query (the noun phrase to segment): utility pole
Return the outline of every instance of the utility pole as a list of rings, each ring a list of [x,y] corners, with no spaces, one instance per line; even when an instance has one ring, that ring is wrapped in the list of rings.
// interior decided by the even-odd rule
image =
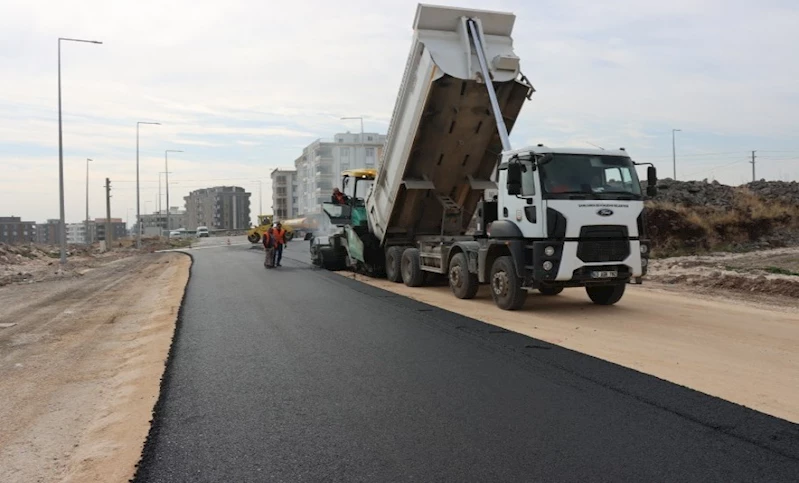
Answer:
[[[681,129],[672,129],[672,133],[673,155],[673,178],[676,182],[677,177],[676,174],[676,149],[675,136],[675,132],[681,131]]]
[[[109,178],[106,178],[106,186],[105,184],[106,192],[106,225],[105,232],[106,250],[110,250],[110,243],[112,239],[111,224],[111,215],[110,200],[111,196],[110,193],[111,187]]]
[[[165,150],[165,172],[166,194],[166,205],[167,210],[166,219],[166,227],[169,239],[171,231],[170,221],[169,190],[169,180],[168,176],[169,172],[168,167],[168,152],[184,153],[182,150]]]
[[[752,167],[752,182],[755,182],[756,178],[755,169],[755,158],[756,160],[755,152],[757,151],[753,150],[752,153],[752,157],[751,161]]]
[[[85,221],[86,231],[85,235],[86,239],[86,245],[91,245],[92,242],[90,234],[89,211],[89,164],[92,160],[87,157],[86,164],[86,217]]]

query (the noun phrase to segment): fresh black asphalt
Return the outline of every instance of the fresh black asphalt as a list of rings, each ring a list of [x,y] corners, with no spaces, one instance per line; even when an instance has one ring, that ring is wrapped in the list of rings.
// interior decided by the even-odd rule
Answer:
[[[365,481],[591,482],[596,481],[651,482],[799,482],[799,426],[612,364],[419,303],[306,265],[303,243],[293,243],[280,269],[267,271],[262,264],[262,252],[241,245],[194,251],[190,279],[159,400],[136,480],[150,482]]]

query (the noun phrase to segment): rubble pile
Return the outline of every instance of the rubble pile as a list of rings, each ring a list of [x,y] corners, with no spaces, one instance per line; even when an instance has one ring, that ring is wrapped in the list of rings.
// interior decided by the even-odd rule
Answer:
[[[799,245],[799,183],[763,180],[736,187],[721,184],[716,181],[679,181],[665,179],[658,182],[658,194],[648,201],[647,225],[655,253],[659,255],[669,255],[718,250],[739,251]]]

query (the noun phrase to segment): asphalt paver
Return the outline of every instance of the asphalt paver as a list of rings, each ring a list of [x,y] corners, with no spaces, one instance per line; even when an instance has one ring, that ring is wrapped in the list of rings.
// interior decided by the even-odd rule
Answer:
[[[308,244],[296,243],[286,252],[282,268],[265,270],[261,251],[243,245],[193,251],[193,266],[152,427],[135,481],[144,482],[369,481],[549,481],[580,482],[606,481],[677,482],[799,481],[799,426],[659,379],[439,309],[312,267],[300,251]]]

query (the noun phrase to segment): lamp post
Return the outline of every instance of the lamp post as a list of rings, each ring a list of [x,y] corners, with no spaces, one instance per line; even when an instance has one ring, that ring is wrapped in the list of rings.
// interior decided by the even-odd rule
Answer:
[[[341,120],[349,120],[360,119],[360,139],[362,150],[364,154],[364,160],[363,167],[367,166],[366,165],[365,160],[365,151],[364,138],[363,117],[361,116],[357,116],[353,117],[342,117]],[[357,158],[356,161],[357,163]]]
[[[137,122],[136,145],[136,180],[137,218],[138,222],[137,235],[137,249],[141,249],[141,242],[142,228],[140,208],[140,195],[139,172],[139,128],[140,124],[161,125],[157,122],[143,122]]]
[[[183,150],[165,150],[165,168],[166,176],[165,174],[166,190],[167,217],[167,226],[168,238],[171,231],[170,224],[170,217],[169,194],[169,188],[168,173],[169,175],[168,166],[168,152],[176,152],[183,153]]]
[[[86,160],[86,212],[85,217],[86,234],[85,232],[86,240],[86,245],[91,245],[91,238],[89,234],[89,164],[92,160],[88,158]]]
[[[62,119],[61,82],[61,41],[79,42],[97,44],[103,44],[99,41],[65,38],[58,38],[58,123],[59,145],[59,191],[60,213],[60,265],[65,265],[67,261],[66,248],[65,204],[64,198],[63,150]]]
[[[676,182],[676,151],[675,136],[675,132],[678,132],[682,130],[680,129],[672,129],[672,134],[673,156],[673,178]]]
[[[262,180],[258,179],[259,180],[254,180],[258,183],[259,187],[259,215],[263,215],[262,202]]]

